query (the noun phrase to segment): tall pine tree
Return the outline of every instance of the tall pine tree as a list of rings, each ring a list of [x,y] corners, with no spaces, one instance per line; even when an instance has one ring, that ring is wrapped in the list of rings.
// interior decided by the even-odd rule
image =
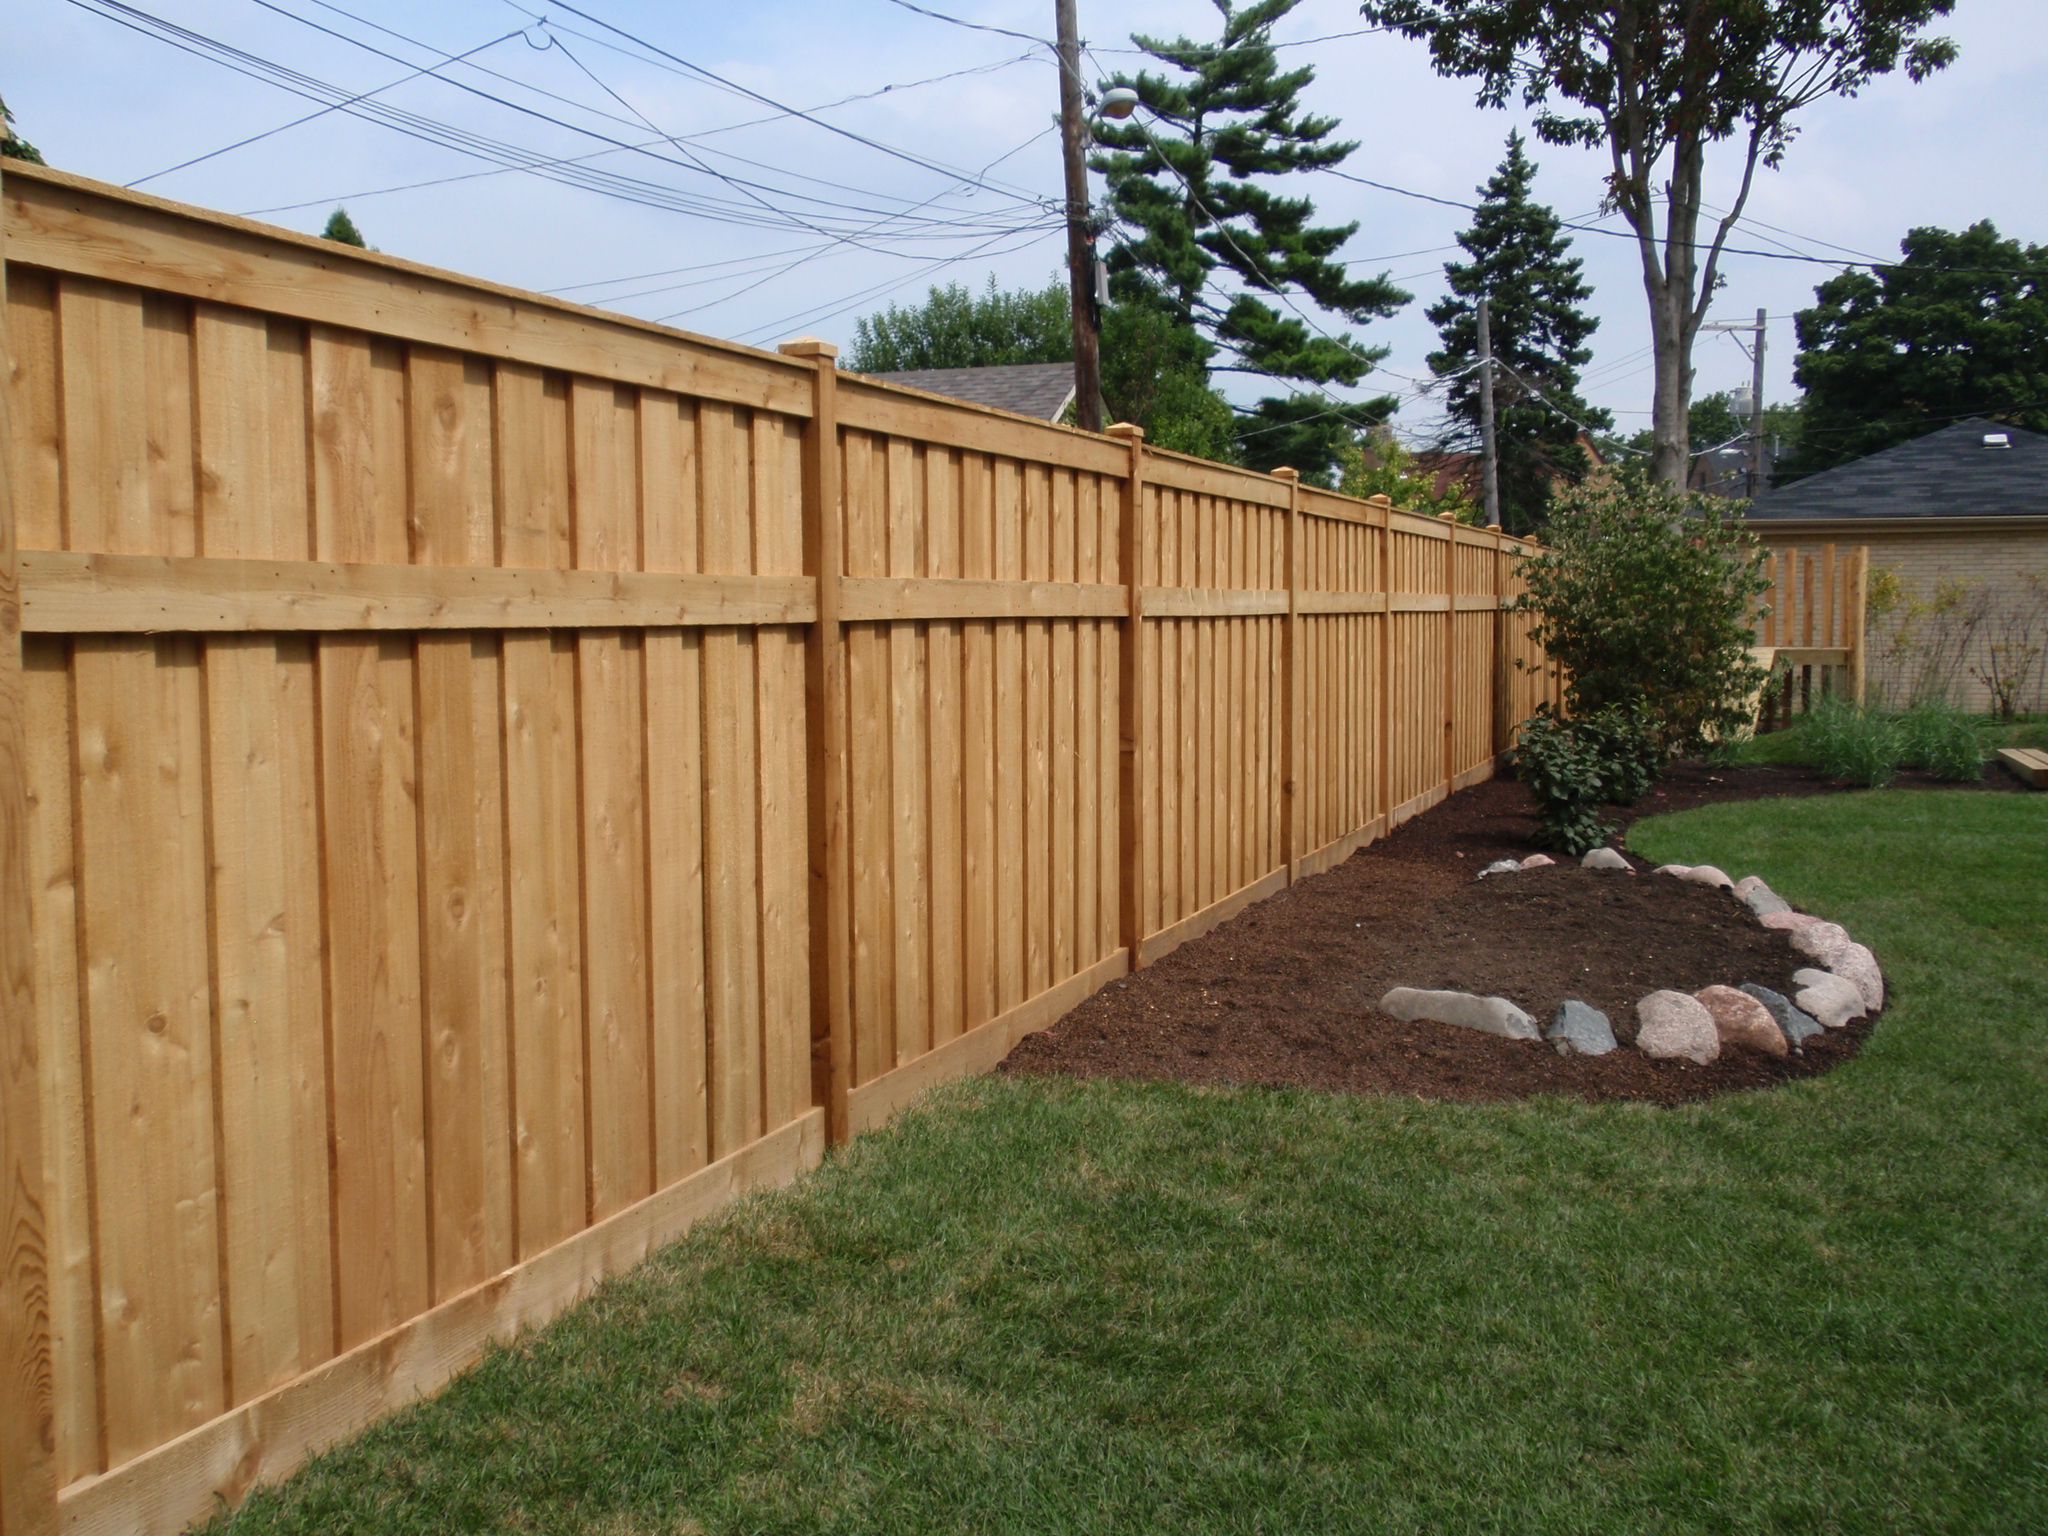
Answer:
[[[1099,124],[1094,167],[1106,175],[1113,218],[1129,234],[1110,255],[1113,289],[1122,300],[1151,304],[1202,339],[1209,367],[1300,385],[1356,386],[1386,350],[1358,347],[1347,334],[1325,334],[1296,311],[1319,308],[1354,325],[1391,314],[1410,297],[1385,278],[1355,278],[1333,257],[1358,226],[1318,226],[1310,199],[1281,196],[1262,183],[1268,178],[1337,166],[1358,146],[1331,137],[1337,120],[1304,113],[1298,100],[1314,69],[1280,70],[1269,34],[1299,0],[1264,0],[1238,11],[1230,0],[1214,0],[1224,25],[1216,43],[1134,36],[1133,43],[1173,72],[1116,79],[1139,93],[1142,115],[1126,124]],[[1313,479],[1326,480],[1356,421],[1380,419],[1392,408],[1391,398],[1336,410],[1314,392],[1295,391],[1260,401],[1241,440],[1245,460],[1259,468],[1291,464]]]
[[[1532,198],[1534,171],[1519,133],[1510,133],[1506,158],[1484,187],[1471,227],[1458,237],[1470,260],[1444,266],[1451,292],[1426,312],[1441,336],[1441,348],[1428,359],[1433,372],[1447,380],[1447,414],[1453,424],[1450,445],[1477,451],[1480,443],[1480,383],[1477,371],[1477,301],[1488,298],[1490,342],[1496,362],[1494,381],[1501,514],[1504,527],[1519,534],[1541,526],[1554,481],[1582,480],[1591,463],[1579,443],[1580,423],[1604,429],[1612,420],[1577,397],[1579,370],[1592,356],[1586,344],[1599,322],[1582,308],[1591,293],[1554,210]]]

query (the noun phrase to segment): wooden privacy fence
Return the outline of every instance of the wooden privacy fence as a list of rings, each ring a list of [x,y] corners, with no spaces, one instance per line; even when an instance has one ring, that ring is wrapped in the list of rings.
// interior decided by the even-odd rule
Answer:
[[[0,517],[0,933],[0,1176],[0,1530],[170,1531],[448,1378],[492,1339],[548,1316],[740,1191],[785,1180],[933,1083],[986,1066],[1097,988],[1490,772],[1512,726],[1555,687],[1514,617],[1516,541],[1255,475],[841,376],[823,343],[770,355],[705,341],[42,171],[7,169],[5,491]]]
[[[1841,551],[1831,543],[1814,549],[1782,548],[1770,550],[1766,570],[1772,585],[1759,601],[1754,654],[1774,671],[1759,702],[1760,727],[1788,725],[1795,714],[1805,713],[1816,699],[1831,693],[1862,705],[1866,696],[1868,564],[1867,545]]]

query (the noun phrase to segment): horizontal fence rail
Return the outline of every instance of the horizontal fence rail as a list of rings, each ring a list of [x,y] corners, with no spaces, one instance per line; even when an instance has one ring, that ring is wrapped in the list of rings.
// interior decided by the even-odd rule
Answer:
[[[938,1082],[985,1068],[1097,989],[1492,772],[1514,726],[1557,687],[1516,614],[1518,540],[1148,448],[1134,428],[1096,437],[842,375],[822,342],[754,353],[34,169],[5,172],[7,516],[0,539],[0,744],[8,1009],[0,1045],[0,1214],[8,1223],[0,1391],[0,1530],[173,1531],[447,1379],[492,1340],[544,1319],[740,1191],[783,1182]]]

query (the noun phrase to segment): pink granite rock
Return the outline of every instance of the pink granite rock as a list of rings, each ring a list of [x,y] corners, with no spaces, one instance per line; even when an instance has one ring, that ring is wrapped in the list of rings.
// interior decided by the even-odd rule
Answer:
[[[1775,930],[1794,931],[1824,921],[1815,916],[1791,911],[1763,915],[1760,919],[1761,926]]]
[[[1768,1009],[1758,999],[1731,986],[1712,985],[1693,994],[1712,1016],[1721,1043],[1779,1057],[1789,1055],[1789,1043]]]
[[[1673,990],[1659,990],[1640,999],[1636,1005],[1638,1024],[1636,1047],[1652,1059],[1681,1059],[1704,1065],[1718,1058],[1721,1041],[1711,1012],[1693,996]]]
[[[1653,873],[1673,876],[1682,879],[1690,873],[1692,867],[1679,864],[1666,864],[1656,868]]]
[[[1828,1029],[1840,1029],[1867,1013],[1861,992],[1852,982],[1826,971],[1806,968],[1794,972],[1793,982],[1797,988],[1792,1000],[1795,1006],[1809,1014]]]
[[[1556,861],[1549,856],[1538,852],[1529,856],[1521,861],[1520,868],[1524,870],[1553,866]]]
[[[1726,889],[1732,887],[1734,883],[1726,873],[1717,867],[1710,865],[1692,866],[1681,878],[1691,883]]]
[[[1792,933],[1791,944],[1797,951],[1816,960],[1824,967],[1832,967],[1834,962],[1853,942],[1845,929],[1835,923],[1823,921],[1803,926]]]

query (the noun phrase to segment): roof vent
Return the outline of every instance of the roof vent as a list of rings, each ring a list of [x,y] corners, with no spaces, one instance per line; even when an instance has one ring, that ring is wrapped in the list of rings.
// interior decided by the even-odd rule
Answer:
[[[2008,433],[1999,432],[1983,434],[1982,446],[1986,448],[2005,449],[2010,447],[2010,437]]]

